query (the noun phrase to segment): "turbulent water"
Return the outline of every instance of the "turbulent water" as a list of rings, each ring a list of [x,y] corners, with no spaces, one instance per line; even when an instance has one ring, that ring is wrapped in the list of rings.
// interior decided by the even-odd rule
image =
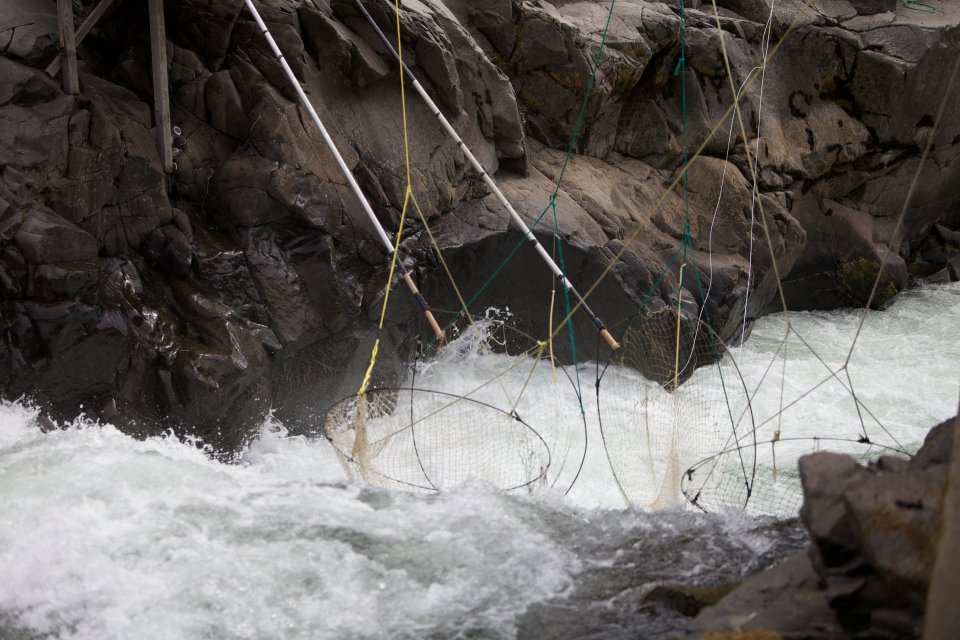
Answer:
[[[654,594],[657,584],[722,585],[775,561],[803,542],[797,523],[735,513],[703,514],[681,507],[653,513],[624,507],[591,418],[585,467],[569,497],[557,488],[507,495],[478,480],[439,495],[412,494],[351,482],[328,443],[286,436],[282,425],[269,421],[240,464],[225,465],[173,437],[138,442],[106,426],[79,421],[70,428],[43,435],[35,426],[36,413],[23,403],[0,405],[0,638],[455,638],[668,637],[681,631],[685,617]],[[956,411],[958,393],[960,285],[908,291],[889,310],[869,316],[847,370],[858,398],[880,421],[863,421],[871,439],[893,438],[909,449],[922,439],[926,428]],[[774,358],[788,320],[776,315],[760,321],[744,347],[733,351],[749,392],[761,387],[754,401],[757,424],[800,396],[804,398],[774,423],[783,434],[809,438],[861,430],[860,416],[849,392],[832,378],[809,397],[802,394],[822,380],[828,369],[798,342],[788,342],[787,365]],[[834,370],[844,362],[856,328],[857,313],[792,314],[790,323]],[[461,385],[482,380],[497,357],[473,354],[457,370]],[[582,451],[582,429],[575,420],[566,472],[575,473]],[[556,398],[558,413],[571,415],[569,399]]]

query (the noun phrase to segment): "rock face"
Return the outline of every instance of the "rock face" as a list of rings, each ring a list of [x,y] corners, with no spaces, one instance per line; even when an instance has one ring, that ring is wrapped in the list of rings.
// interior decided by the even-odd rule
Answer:
[[[920,638],[929,579],[936,555],[937,529],[946,477],[949,470],[957,420],[953,418],[933,428],[919,452],[909,460],[884,456],[865,468],[848,456],[823,452],[801,457],[800,470],[805,498],[800,516],[811,537],[811,548],[768,572],[754,577],[712,609],[705,610],[692,625],[693,632],[771,631],[781,633],[783,638]]]
[[[789,305],[802,309],[864,303],[889,246],[877,305],[907,283],[907,260],[918,259],[936,277],[950,277],[960,211],[957,192],[960,103],[948,101],[926,162],[919,160],[945,90],[943,76],[960,54],[955,6],[927,15],[890,2],[721,2],[719,19],[708,5],[685,9],[686,84],[675,73],[680,55],[678,6],[637,0],[618,2],[573,157],[561,169],[606,22],[605,1],[423,0],[405,4],[400,17],[405,60],[514,205],[531,224],[544,210],[563,169],[563,187],[537,231],[546,242],[562,241],[571,278],[583,291],[610,268],[590,303],[609,324],[625,318],[642,299],[653,308],[681,305],[693,319],[705,305],[721,338],[736,336],[767,308],[778,308],[778,273]],[[155,148],[146,7],[119,2],[80,45],[81,94],[69,97],[41,69],[55,56],[55,3],[11,0],[0,8],[0,386],[4,396],[30,395],[60,416],[92,413],[143,436],[173,428],[229,453],[250,440],[270,406],[291,428],[314,429],[325,407],[360,384],[386,284],[385,251],[240,0],[166,0],[167,40],[176,168],[165,176]],[[396,232],[407,189],[397,69],[350,0],[270,0],[256,5],[389,233]],[[407,94],[412,186],[424,218],[410,210],[400,249],[436,307],[453,310],[459,305],[436,260],[441,251],[468,297],[519,240],[504,212],[413,92]],[[519,321],[541,334],[551,276],[525,248],[516,257],[531,295],[518,295],[518,278],[501,277],[478,299],[475,308],[509,305]],[[376,381],[396,381],[421,329],[410,296],[393,295]],[[684,136],[690,150],[705,146],[689,172],[689,228],[682,189],[664,190],[681,174]],[[738,91],[748,148],[723,114]],[[677,252],[686,231],[694,242],[681,292]],[[894,224],[918,166],[920,180],[900,233]],[[366,3],[386,32],[394,32],[390,3]],[[595,330],[579,316],[574,325],[584,345],[595,343]],[[766,67],[761,54],[792,30]],[[727,78],[723,50],[729,55],[735,89]]]

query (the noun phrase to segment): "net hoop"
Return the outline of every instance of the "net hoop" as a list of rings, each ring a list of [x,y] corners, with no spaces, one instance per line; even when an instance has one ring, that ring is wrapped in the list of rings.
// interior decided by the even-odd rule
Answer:
[[[550,449],[543,437],[517,414],[506,411],[487,402],[449,392],[412,387],[388,387],[369,390],[364,394],[344,398],[330,408],[324,416],[321,432],[331,444],[349,476],[380,486],[424,492],[438,492],[452,489],[471,479],[485,480],[505,492],[522,490],[544,482],[551,463]],[[401,406],[410,408],[409,419],[399,416]],[[456,441],[457,446],[435,444]]]
[[[707,324],[684,313],[679,323],[677,310],[663,308],[652,312],[638,312],[625,321],[621,339],[622,351],[613,354],[597,378],[597,407],[601,438],[614,479],[626,503],[645,508],[659,508],[685,502],[681,484],[682,474],[689,464],[710,452],[729,448],[731,440],[741,456],[738,475],[753,478],[756,472],[756,432],[750,394],[734,358]],[[653,330],[666,325],[669,319],[676,328],[676,343],[681,349],[660,349],[671,356],[670,362],[651,362],[658,350],[644,348],[651,344],[664,344],[675,336],[653,335]],[[624,399],[635,404],[631,412],[618,405]],[[619,373],[610,366],[619,364]]]
[[[517,406],[527,423],[535,428],[549,447],[551,462],[544,481],[547,486],[558,489],[568,494],[579,478],[586,460],[588,440],[588,427],[586,413],[569,405],[564,411],[556,402],[557,396],[565,396],[571,404],[574,398],[579,399],[576,382],[571,373],[571,365],[561,366],[552,355],[552,345],[538,340],[531,334],[511,323],[516,317],[507,310],[490,309],[481,317],[467,318],[461,313],[438,311],[438,316],[448,315],[453,319],[444,327],[449,339],[441,345],[432,340],[426,343],[420,355],[421,364],[449,358],[452,350],[454,357],[468,359],[471,355],[498,354],[539,360],[531,368],[551,367],[552,381],[545,382],[552,387],[548,402],[541,402],[544,371],[537,372],[541,389],[537,396],[528,397],[522,392],[524,401],[517,400]],[[416,370],[411,385],[424,388]],[[501,401],[512,405],[514,400],[501,397],[491,404],[498,405]],[[579,414],[574,426],[572,416],[574,410]],[[537,408],[531,411],[531,401]],[[552,410],[554,415],[543,415]]]
[[[737,509],[757,515],[788,516],[796,515],[803,498],[795,463],[800,456],[820,451],[838,452],[841,447],[848,449],[861,446],[868,450],[858,453],[847,450],[842,452],[856,457],[857,461],[874,460],[883,455],[904,455],[904,451],[897,447],[857,438],[797,436],[765,440],[749,446],[755,451],[760,447],[773,446],[785,443],[811,443],[811,447],[799,455],[782,460],[784,467],[793,471],[778,470],[776,465],[771,466],[775,476],[772,482],[765,484],[759,482],[759,476],[755,473],[749,487],[741,487],[743,494],[721,491],[729,475],[722,472],[715,474],[714,469],[721,468],[722,458],[737,453],[738,447],[733,446],[706,457],[689,467],[684,473],[681,487],[684,495],[690,504],[704,512],[718,511],[724,509]],[[774,485],[778,480],[777,475],[796,481],[795,486],[780,486],[774,495],[781,500],[775,504],[778,508],[767,508],[757,504],[760,491]],[[821,449],[821,443],[832,443],[840,446],[835,448]],[[701,475],[706,476],[702,484],[696,485]],[[709,467],[706,474],[700,473]],[[706,483],[715,480],[709,487]]]

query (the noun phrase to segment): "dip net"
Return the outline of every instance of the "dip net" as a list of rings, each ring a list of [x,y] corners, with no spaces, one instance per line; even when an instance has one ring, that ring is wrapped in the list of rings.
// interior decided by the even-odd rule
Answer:
[[[456,487],[471,479],[481,479],[505,491],[521,489],[543,481],[550,463],[550,452],[543,438],[521,418],[491,405],[466,397],[427,389],[403,388],[399,389],[375,389],[337,403],[326,415],[324,434],[333,445],[341,462],[353,478],[386,487],[427,491],[439,491]]]
[[[804,455],[824,451],[849,454],[862,463],[873,461],[883,455],[907,456],[907,449],[895,433],[883,423],[859,397],[849,374],[849,363],[829,365],[788,322],[785,333],[759,379],[749,382],[751,422],[739,424],[739,437],[728,439],[685,471],[681,480],[682,493],[691,504],[705,511],[741,509],[750,513],[783,516],[795,515],[803,501],[797,461]],[[818,405],[832,407],[831,414],[838,409],[836,396],[849,405],[846,417],[826,416],[817,411]],[[796,377],[806,381],[820,379],[813,384],[800,385],[792,381]],[[750,474],[743,475],[745,465]]]
[[[712,276],[698,267],[691,230],[689,167],[699,154],[687,155],[685,12],[678,2],[680,45],[674,75],[683,99],[683,155],[676,177],[651,209],[657,210],[668,193],[683,189],[684,216],[682,237],[673,236],[679,247],[630,317],[614,327],[621,346],[604,358],[596,350],[596,411],[601,443],[618,489],[628,504],[648,509],[684,504],[707,511],[733,509],[772,515],[795,515],[801,499],[796,461],[804,454],[825,449],[850,453],[865,461],[887,453],[903,454],[905,449],[857,397],[846,366],[828,365],[787,322],[783,338],[760,380],[745,380],[742,350],[725,345],[709,316]],[[568,288],[561,290],[566,312],[557,317],[551,301],[550,322],[538,340],[514,330],[503,318],[471,318],[470,309],[483,289],[533,237],[529,230],[469,302],[463,298],[412,190],[409,181],[396,237],[401,237],[408,208],[415,209],[462,306],[440,342],[423,349],[403,385],[366,387],[335,404],[325,415],[323,433],[352,477],[383,486],[421,491],[442,491],[477,478],[508,492],[553,486],[568,491],[578,479],[587,450],[587,421],[571,317],[585,301],[572,305]],[[746,330],[748,299],[760,287],[753,279],[754,243],[766,239],[766,266],[784,300],[775,256],[759,191],[751,136],[760,150],[760,124],[754,132],[741,131],[748,181],[752,181],[750,207],[726,207],[743,218],[724,222],[747,230],[749,246],[743,326]],[[817,388],[837,385],[848,395],[860,420],[840,426],[817,425],[821,437],[807,437],[791,426],[804,419],[803,407],[817,402]],[[533,229],[552,211],[554,224],[554,257],[562,270],[556,279],[567,285],[556,200],[584,118],[581,111],[549,204],[532,225]],[[787,383],[788,364],[799,349],[806,349],[824,366],[823,380],[808,389],[792,389]],[[728,157],[741,94],[759,73],[730,88],[736,99],[707,139],[729,118]],[[573,363],[561,367],[553,356],[552,340],[568,330]],[[582,103],[585,111],[605,47],[605,30]],[[770,49],[773,9],[763,36],[763,70],[776,48]],[[712,231],[720,206],[711,218],[701,215],[698,227],[710,226],[710,240],[699,252],[712,254]],[[624,254],[614,255],[595,286]],[[399,47],[400,3],[395,4]],[[471,378],[457,374],[465,368],[474,370]],[[645,230],[642,222],[628,240]],[[724,198],[721,176],[718,200]]]
[[[553,362],[546,347],[501,320],[487,318],[449,331],[456,338],[429,350],[413,369],[409,387],[377,388],[341,400],[328,410],[323,421],[322,431],[350,476],[378,486],[425,491],[442,491],[476,479],[508,492],[545,486],[567,488],[574,483],[586,447],[582,421],[570,419],[571,382],[567,371]],[[477,383],[477,369],[482,370],[483,382]],[[534,386],[537,394],[524,392]],[[475,369],[466,377],[464,368]],[[545,393],[552,401],[543,402]]]
[[[675,309],[662,307],[658,310],[638,312],[626,323],[620,342],[621,348],[612,355],[597,381],[599,425],[608,460],[619,490],[629,503],[646,508],[661,508],[675,505],[683,500],[680,480],[692,463],[732,442],[742,444],[740,434],[749,435],[752,430],[752,416],[748,394],[733,358],[706,323]],[[740,483],[749,482],[755,460],[747,448],[731,472]]]

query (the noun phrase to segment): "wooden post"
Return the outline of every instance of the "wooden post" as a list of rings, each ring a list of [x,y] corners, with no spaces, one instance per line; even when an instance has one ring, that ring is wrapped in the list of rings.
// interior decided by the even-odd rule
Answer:
[[[172,136],[169,103],[169,87],[165,28],[163,6],[163,0],[149,0],[149,7],[151,42],[152,74],[153,78],[155,123],[159,156],[165,172],[170,173],[173,169]]]
[[[78,46],[99,20],[113,4],[115,0],[102,0],[88,15],[82,24],[76,31],[74,39],[74,48]],[[46,72],[49,76],[54,77],[59,73],[62,63],[60,56],[58,56],[46,67]]]
[[[79,93],[79,84],[76,54],[76,43],[74,27],[74,19],[72,0],[58,0],[58,20],[59,24],[58,35],[58,42],[61,52],[61,56],[65,58],[65,72],[63,76],[63,83],[64,91],[68,94],[75,95]]]

